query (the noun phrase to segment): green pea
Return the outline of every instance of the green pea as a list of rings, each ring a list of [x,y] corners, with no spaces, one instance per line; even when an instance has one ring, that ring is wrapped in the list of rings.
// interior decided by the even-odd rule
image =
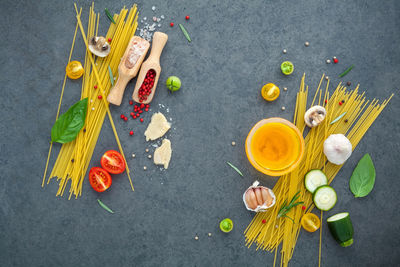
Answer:
[[[176,76],[171,76],[167,79],[166,84],[167,88],[172,92],[177,91],[179,90],[181,86],[181,82],[179,78]]]

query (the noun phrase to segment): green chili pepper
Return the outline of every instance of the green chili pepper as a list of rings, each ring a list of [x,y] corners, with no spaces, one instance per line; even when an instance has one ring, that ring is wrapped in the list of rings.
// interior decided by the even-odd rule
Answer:
[[[107,8],[105,8],[105,11],[106,15],[111,22],[115,24],[116,24],[116,23],[113,18],[111,14]]]
[[[107,211],[111,213],[114,213],[112,210],[101,201],[98,199],[97,200],[98,202],[101,207]]]
[[[352,65],[342,73],[338,76],[341,77],[343,77],[349,73],[347,72],[350,72],[354,66],[355,65]]]
[[[187,40],[190,42],[191,42],[191,39],[188,33],[182,24],[179,24],[179,26]]]

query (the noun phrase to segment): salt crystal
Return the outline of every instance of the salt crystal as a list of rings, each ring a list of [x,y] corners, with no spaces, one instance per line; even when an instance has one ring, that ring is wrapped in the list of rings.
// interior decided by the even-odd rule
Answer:
[[[164,19],[166,17],[163,15],[161,15],[161,19]]]
[[[160,18],[156,18],[156,21],[159,22],[162,20]]]
[[[158,27],[161,27],[161,24],[158,24]]]
[[[156,7],[154,6],[152,6],[152,10],[155,11],[156,9]]]
[[[147,17],[144,17],[143,20],[147,20]]]
[[[143,23],[143,20],[141,20],[141,23]]]

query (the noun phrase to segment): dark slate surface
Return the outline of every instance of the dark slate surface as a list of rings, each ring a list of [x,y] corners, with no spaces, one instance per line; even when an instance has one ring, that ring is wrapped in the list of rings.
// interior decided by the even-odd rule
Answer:
[[[243,206],[242,193],[256,178],[271,188],[277,179],[261,175],[248,163],[244,151],[244,140],[251,126],[263,117],[278,116],[291,119],[301,75],[305,72],[311,91],[315,89],[323,72],[329,75],[334,88],[339,81],[338,74],[351,64],[357,65],[344,80],[359,83],[369,98],[386,98],[393,92],[397,94],[367,134],[333,183],[340,197],[336,207],[324,217],[345,210],[350,212],[355,227],[354,246],[345,249],[337,246],[323,223],[322,266],[394,266],[400,264],[398,251],[400,237],[398,205],[399,187],[399,113],[400,29],[400,1],[214,1],[138,1],[141,16],[153,17],[152,4],[157,7],[155,14],[167,16],[161,29],[170,36],[161,59],[163,71],[152,111],[159,110],[158,103],[166,106],[162,110],[172,120],[173,128],[169,134],[174,150],[169,171],[161,171],[146,159],[145,148],[155,149],[143,140],[145,125],[131,120],[127,123],[120,121],[119,114],[129,110],[128,97],[132,92],[134,83],[130,83],[121,107],[112,107],[113,116],[132,171],[136,192],[131,192],[126,175],[116,176],[109,192],[99,195],[94,192],[86,179],[81,199],[69,201],[55,196],[58,184],[54,181],[43,189],[40,185],[66,63],[75,25],[73,1],[17,1],[1,0],[2,33],[0,82],[2,90],[0,105],[2,116],[1,128],[0,231],[0,266],[272,266],[273,254],[245,248],[243,232],[253,216]],[[375,188],[368,197],[355,200],[348,188],[348,180],[357,162],[366,151],[370,153],[376,165],[377,177]],[[316,266],[318,257],[318,235],[302,231],[291,262],[293,266]],[[105,150],[117,148],[109,122],[106,117],[90,166],[99,165],[99,158]],[[269,81],[288,88],[274,103],[266,103],[259,94],[260,87]],[[62,107],[63,112],[79,98],[80,82],[68,81]],[[162,84],[170,74],[181,77],[183,88],[171,96]],[[124,5],[132,5],[131,1],[98,1],[95,9],[102,14],[105,7],[116,13]],[[236,225],[230,234],[223,234],[217,227],[223,217],[231,217]],[[280,63],[287,59],[295,63],[295,73],[285,78],[279,71]],[[79,34],[73,59],[83,60],[83,44]],[[194,41],[189,45],[177,26],[183,22]],[[113,216],[101,209],[96,202],[97,197],[116,211]],[[241,169],[245,175],[242,179],[224,161],[230,161]],[[85,20],[90,2],[80,0]],[[104,33],[109,21],[102,15],[100,32]],[[325,60],[334,56],[339,58],[339,64],[325,64]],[[55,145],[50,164],[55,161],[59,145]],[[135,137],[128,136],[129,129],[135,129]],[[186,14],[191,16],[189,23],[184,20]],[[176,23],[174,28],[169,27],[170,20]],[[145,121],[149,122],[150,114],[145,114]],[[305,41],[311,42],[307,49],[304,45]],[[136,159],[128,157],[134,151]],[[281,52],[284,48],[289,52],[285,55]],[[233,148],[230,141],[237,141]]]

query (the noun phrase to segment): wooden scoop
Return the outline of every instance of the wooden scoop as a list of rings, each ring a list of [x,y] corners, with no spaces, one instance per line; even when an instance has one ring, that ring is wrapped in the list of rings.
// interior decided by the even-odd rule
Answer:
[[[137,36],[133,36],[130,41],[122,58],[118,68],[118,79],[113,88],[111,88],[110,92],[107,98],[108,102],[118,106],[121,104],[124,92],[127,85],[130,80],[136,76],[148,50],[151,44],[148,41]]]
[[[132,97],[135,102],[147,104],[151,102],[153,98],[156,88],[161,71],[160,62],[160,56],[165,45],[168,39],[168,35],[164,33],[160,32],[155,32],[153,38],[151,52],[148,58],[142,65],[136,84]],[[154,83],[151,89],[151,93],[144,99],[140,102],[139,94],[139,90],[143,83],[147,73],[151,69],[155,71],[154,79]]]

